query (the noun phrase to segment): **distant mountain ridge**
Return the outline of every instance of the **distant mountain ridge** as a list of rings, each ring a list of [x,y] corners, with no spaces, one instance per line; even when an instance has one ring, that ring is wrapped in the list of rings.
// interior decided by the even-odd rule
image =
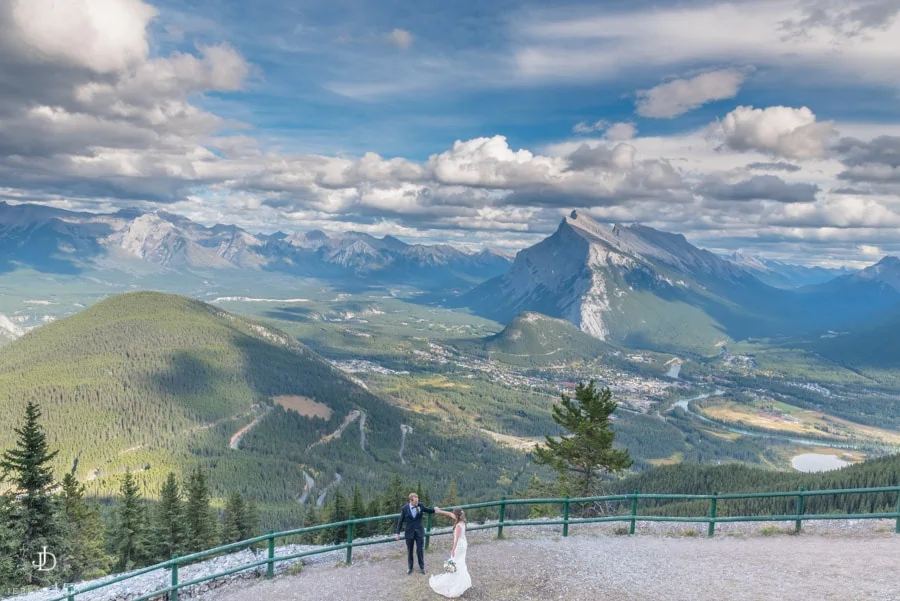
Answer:
[[[739,251],[723,257],[748,271],[765,283],[775,287],[786,288],[793,288],[824,283],[838,277],[855,273],[853,269],[845,267],[833,268],[797,265],[776,260],[757,257]]]
[[[0,268],[8,271],[25,264],[42,272],[76,273],[86,265],[99,264],[114,268],[135,260],[173,269],[252,269],[282,272],[300,276],[333,278],[351,275],[386,283],[418,282],[465,287],[505,272],[511,259],[498,251],[469,252],[446,244],[436,245],[408,244],[392,236],[381,238],[358,232],[327,234],[318,230],[302,233],[253,234],[233,225],[204,226],[185,217],[162,211],[147,212],[131,209],[105,214],[71,212],[38,205],[12,205],[0,201]]]
[[[472,289],[454,302],[479,314],[506,323],[523,311],[533,311],[567,320],[598,339],[614,344],[636,348],[709,353],[722,340],[790,334],[856,320],[874,310],[884,310],[900,304],[900,291],[892,288],[872,299],[871,294],[877,278],[862,273],[840,277],[828,283],[791,290],[778,289],[764,282],[749,268],[691,245],[683,235],[667,233],[639,225],[607,227],[573,211],[550,237],[518,253],[509,271]],[[879,280],[894,282],[886,269],[879,269]]]

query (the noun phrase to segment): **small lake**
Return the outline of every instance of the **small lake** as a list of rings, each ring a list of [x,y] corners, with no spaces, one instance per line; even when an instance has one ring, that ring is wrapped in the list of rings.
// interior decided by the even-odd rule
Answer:
[[[850,464],[850,462],[841,459],[834,455],[817,453],[805,453],[794,456],[791,461],[792,467],[796,470],[807,473],[829,471],[841,468]]]

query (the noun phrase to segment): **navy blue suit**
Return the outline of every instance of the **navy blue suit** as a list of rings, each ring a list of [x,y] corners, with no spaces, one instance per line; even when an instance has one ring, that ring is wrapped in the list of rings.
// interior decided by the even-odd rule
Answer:
[[[413,548],[415,544],[417,557],[420,568],[424,569],[424,554],[423,550],[425,531],[423,520],[423,515],[427,513],[431,514],[435,513],[434,508],[425,506],[419,503],[416,508],[416,514],[413,518],[409,503],[406,503],[401,510],[396,530],[396,534],[400,534],[406,523],[405,536],[408,552],[408,567],[411,571],[413,567]]]

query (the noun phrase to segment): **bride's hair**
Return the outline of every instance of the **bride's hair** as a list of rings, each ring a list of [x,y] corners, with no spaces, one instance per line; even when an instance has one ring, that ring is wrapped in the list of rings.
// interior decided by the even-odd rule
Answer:
[[[461,521],[466,524],[466,516],[465,511],[459,508],[452,509],[452,512],[457,522]]]

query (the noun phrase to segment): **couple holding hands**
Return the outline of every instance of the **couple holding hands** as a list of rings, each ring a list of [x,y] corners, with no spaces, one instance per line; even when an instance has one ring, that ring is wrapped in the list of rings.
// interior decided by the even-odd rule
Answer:
[[[424,544],[425,530],[423,519],[424,513],[445,515],[454,521],[454,536],[450,559],[445,563],[446,573],[431,576],[428,583],[435,592],[445,597],[452,598],[458,597],[472,585],[466,564],[466,553],[467,549],[465,512],[457,507],[451,513],[436,507],[428,507],[420,503],[416,493],[409,493],[409,502],[401,509],[395,535],[398,541],[403,531],[408,551],[408,575],[413,572],[413,549],[415,545],[420,572],[425,574],[424,557]]]

